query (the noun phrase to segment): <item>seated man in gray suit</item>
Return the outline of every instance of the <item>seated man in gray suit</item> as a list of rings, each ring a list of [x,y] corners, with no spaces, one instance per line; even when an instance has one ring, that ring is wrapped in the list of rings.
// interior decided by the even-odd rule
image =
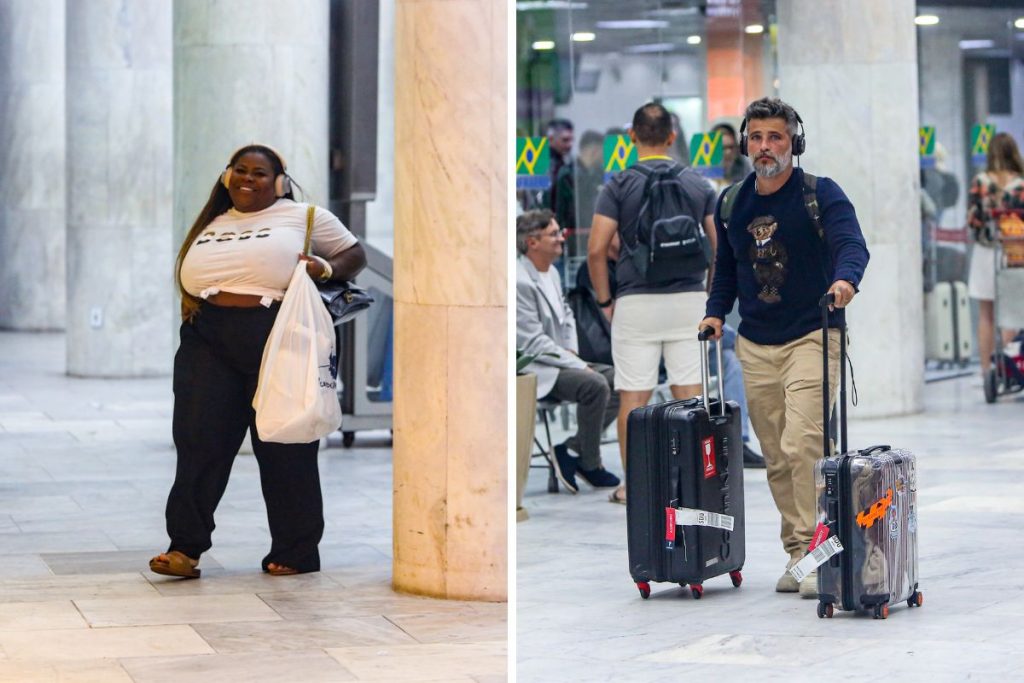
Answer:
[[[578,432],[564,443],[554,446],[554,465],[558,478],[570,492],[577,493],[576,473],[596,488],[619,486],[619,478],[604,469],[600,455],[600,438],[603,431],[616,418],[619,401],[613,387],[614,370],[611,366],[585,362],[577,356],[578,344],[574,317],[563,296],[558,272],[551,266],[562,256],[564,240],[563,232],[549,209],[528,211],[517,218],[517,248],[520,255],[517,260],[517,349],[538,356],[525,370],[536,374],[538,397],[577,403]],[[568,454],[570,449],[578,453],[578,458]]]

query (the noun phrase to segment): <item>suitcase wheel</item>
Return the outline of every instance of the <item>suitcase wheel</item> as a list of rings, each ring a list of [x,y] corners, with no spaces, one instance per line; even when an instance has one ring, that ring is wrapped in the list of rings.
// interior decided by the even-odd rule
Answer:
[[[923,604],[923,593],[916,591],[908,598],[907,603],[909,607],[921,607]]]
[[[818,618],[832,618],[834,613],[834,608],[832,603],[827,603],[819,602],[817,608],[817,614]]]
[[[742,583],[743,578],[741,573],[738,569],[729,573],[730,578],[734,587],[739,588]]]
[[[873,617],[875,619],[887,619],[889,612],[889,608],[887,604],[875,605]]]
[[[649,583],[645,582],[636,582],[636,585],[640,593],[641,597],[645,600],[649,598],[651,590]]]
[[[690,589],[694,599],[700,599],[703,594],[703,588],[701,584],[690,584]]]

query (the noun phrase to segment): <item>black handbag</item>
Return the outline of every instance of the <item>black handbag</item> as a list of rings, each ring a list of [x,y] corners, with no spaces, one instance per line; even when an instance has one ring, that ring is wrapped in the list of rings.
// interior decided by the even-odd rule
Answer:
[[[367,290],[349,281],[331,281],[317,284],[320,295],[328,311],[332,316],[334,326],[338,326],[351,320],[364,311],[368,309],[375,300]]]
[[[351,320],[370,307],[375,300],[368,290],[349,281],[329,281],[325,282],[317,282],[316,285],[325,306],[332,317],[334,326],[336,327]],[[307,220],[306,233],[303,253],[309,254],[315,207],[310,205],[307,212]]]

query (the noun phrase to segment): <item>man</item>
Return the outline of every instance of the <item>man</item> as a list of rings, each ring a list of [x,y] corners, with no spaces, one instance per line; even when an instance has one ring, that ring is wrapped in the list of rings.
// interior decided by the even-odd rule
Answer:
[[[550,164],[549,171],[551,179],[551,188],[546,194],[544,203],[546,207],[557,210],[558,194],[557,182],[560,174],[565,168],[572,177],[573,167],[572,151],[574,140],[574,128],[572,122],[567,119],[556,118],[551,120],[548,124],[546,133],[550,158]]]
[[[603,183],[603,136],[596,131],[588,130],[581,136],[578,155],[574,163],[561,168],[555,182],[555,194],[556,202],[553,208],[556,219],[562,227],[569,230],[590,228],[597,193]]]
[[[552,266],[562,255],[564,239],[563,232],[549,209],[528,211],[517,218],[517,248],[520,254],[517,260],[517,349],[538,357],[526,368],[537,375],[537,398],[549,398],[577,403],[577,433],[562,444],[555,445],[553,466],[560,481],[572,494],[578,491],[576,473],[595,488],[619,486],[620,479],[603,468],[600,453],[601,434],[614,419],[619,403],[613,389],[613,371],[610,366],[594,363],[589,364],[579,358],[575,323],[571,309],[564,300],[558,274]],[[570,449],[579,454],[577,459],[568,454]]]
[[[657,245],[649,240],[645,207],[645,189],[648,177],[667,178],[663,187],[670,188],[679,205],[685,205],[685,212],[672,217],[657,216],[681,222],[704,235],[690,233],[713,252],[716,244],[712,218],[715,193],[699,174],[674,162],[668,154],[676,138],[669,112],[661,104],[649,103],[637,109],[629,133],[638,153],[638,164],[616,175],[599,193],[588,246],[588,267],[596,298],[612,327],[612,352],[615,370],[615,385],[620,393],[618,424],[621,460],[626,467],[626,432],[628,413],[647,404],[658,380],[660,362],[663,357],[672,395],[680,399],[700,394],[700,348],[692,326],[704,315],[708,262],[703,253],[694,267],[646,268],[643,253],[650,249],[654,265]],[[620,246],[615,266],[617,286],[613,300],[609,283],[608,250],[618,235]],[[609,500],[625,504],[625,487],[618,487]]]
[[[730,124],[723,122],[712,127],[711,132],[713,134],[720,131],[722,136],[720,143],[723,151],[722,166],[724,173],[723,181],[726,186],[743,181],[753,170],[751,163],[747,157],[739,154],[736,129]]]
[[[745,116],[747,138],[739,146],[753,161],[754,174],[724,193],[715,214],[718,244],[713,285],[707,304],[707,316],[699,325],[714,327],[716,339],[721,335],[723,321],[738,296],[741,319],[736,351],[742,365],[751,421],[766,460],[768,484],[781,517],[781,540],[790,560],[775,589],[780,592],[797,592],[806,597],[817,597],[816,571],[798,583],[787,571],[806,553],[817,520],[813,466],[822,453],[822,359],[820,299],[827,291],[835,295],[834,308],[845,308],[855,296],[869,257],[853,206],[835,182],[823,176],[812,183],[810,175],[792,165],[793,156],[802,154],[805,145],[800,118],[791,106],[776,98],[763,98],[748,105]],[[830,388],[837,386],[840,316],[830,313]]]

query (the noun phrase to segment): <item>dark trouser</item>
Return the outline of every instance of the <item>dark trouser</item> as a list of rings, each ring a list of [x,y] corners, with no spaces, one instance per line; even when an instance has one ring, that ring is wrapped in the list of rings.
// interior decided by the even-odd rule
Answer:
[[[174,394],[173,437],[177,452],[177,469],[166,507],[167,530],[171,540],[169,551],[179,551],[195,559],[211,547],[211,535],[214,529],[214,512],[224,492],[234,460],[247,429],[251,432],[253,449],[257,459],[272,541],[271,550],[261,562],[264,569],[272,562],[302,571],[319,571],[320,564],[318,545],[324,530],[323,509],[317,460],[318,442],[303,444],[266,443],[258,438],[252,401],[256,389],[264,346],[279,307],[231,308],[204,303],[194,322],[181,324],[180,345],[175,357],[173,383]]]
[[[618,394],[614,390],[614,370],[612,366],[590,362],[590,370],[578,369],[560,369],[555,385],[547,396],[558,400],[577,403],[577,413],[578,432],[566,441],[566,445],[580,455],[579,468],[586,470],[591,470],[601,466],[600,445],[601,434],[616,418],[619,406]]]

